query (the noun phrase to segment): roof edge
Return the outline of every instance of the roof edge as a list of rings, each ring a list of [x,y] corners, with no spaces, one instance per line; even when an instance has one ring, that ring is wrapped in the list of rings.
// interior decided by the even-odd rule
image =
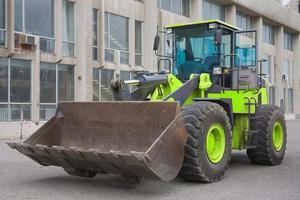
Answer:
[[[175,24],[171,24],[166,26],[165,28],[175,28],[188,26],[200,24],[217,23],[221,24],[229,28],[236,30],[240,30],[241,29],[237,27],[222,21],[221,20],[213,19],[214,20],[210,20],[198,21],[185,23]]]

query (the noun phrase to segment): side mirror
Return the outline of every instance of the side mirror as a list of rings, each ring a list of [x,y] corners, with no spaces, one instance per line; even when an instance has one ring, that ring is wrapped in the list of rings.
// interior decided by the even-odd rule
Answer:
[[[161,58],[163,59],[159,59],[157,65],[158,63],[157,67],[158,65],[158,72],[161,73],[159,72],[171,73],[171,69],[172,61],[170,59],[166,58]],[[166,66],[167,64],[168,70],[167,72],[164,67]]]
[[[160,42],[160,37],[158,34],[155,36],[153,50],[156,51],[158,50]]]
[[[222,44],[222,33],[223,35],[222,29],[217,29],[215,32],[214,40],[214,44],[217,45],[217,46]]]

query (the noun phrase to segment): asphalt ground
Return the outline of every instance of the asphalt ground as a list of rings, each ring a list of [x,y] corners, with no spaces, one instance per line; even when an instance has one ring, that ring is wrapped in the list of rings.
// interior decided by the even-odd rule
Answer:
[[[223,180],[219,182],[211,184],[188,183],[179,178],[171,182],[165,182],[154,180],[143,180],[143,182],[137,185],[131,185],[122,181],[121,177],[106,175],[99,175],[92,179],[68,176],[61,168],[55,167],[45,167],[41,166],[14,150],[12,150],[4,143],[9,140],[0,140],[0,200],[68,200],[81,199],[85,200],[94,199],[113,200],[126,199],[130,200],[151,199],[186,200],[184,199],[211,200],[232,199],[244,200],[251,199],[272,200],[276,199],[285,200],[300,200],[300,120],[288,121],[288,142],[286,155],[282,164],[278,166],[262,166],[252,164],[248,159],[245,151],[239,152],[233,152],[232,159],[230,166]]]

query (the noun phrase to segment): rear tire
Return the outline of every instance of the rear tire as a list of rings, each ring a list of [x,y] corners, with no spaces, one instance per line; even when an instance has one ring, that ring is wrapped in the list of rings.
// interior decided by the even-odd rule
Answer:
[[[188,139],[185,148],[185,156],[183,165],[180,175],[186,180],[196,182],[212,183],[218,181],[223,177],[225,172],[228,167],[231,157],[231,125],[227,113],[220,105],[209,102],[197,102],[183,108],[182,113],[183,119],[188,135]],[[223,153],[215,157],[209,153],[213,149],[217,149],[215,145],[214,148],[206,148],[210,137],[206,137],[211,134],[211,127],[214,127],[216,124],[223,129],[224,140],[223,149]],[[217,138],[215,141],[218,142]]]
[[[97,173],[89,170],[77,169],[64,169],[69,175],[76,176],[80,177],[91,178],[95,177]]]
[[[250,122],[250,129],[259,131],[254,139],[257,143],[256,148],[252,149],[248,149],[247,152],[248,157],[253,163],[265,165],[276,165],[280,164],[283,159],[285,154],[287,138],[285,117],[283,113],[279,107],[270,105],[262,105],[256,108],[256,112],[252,118]]]

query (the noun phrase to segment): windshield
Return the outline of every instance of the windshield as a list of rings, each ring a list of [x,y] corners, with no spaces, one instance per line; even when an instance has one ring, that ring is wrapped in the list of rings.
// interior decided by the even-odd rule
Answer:
[[[236,41],[234,42],[236,43],[235,50],[235,54],[239,55],[236,57],[235,66],[243,67],[247,67],[256,66],[256,40],[256,31],[240,31],[235,34]]]
[[[208,30],[207,26],[196,26],[194,27],[188,27],[180,28],[175,30],[175,65],[173,68],[173,74],[177,76],[182,80],[188,80],[191,74],[212,73],[214,67],[220,65],[218,58],[218,47],[214,44],[214,40],[215,30]],[[222,43],[220,47],[221,57],[220,59],[223,66],[227,66],[230,67],[230,59],[228,58],[224,61],[225,55],[231,54],[231,41],[232,36],[229,31],[227,33],[224,29],[222,39]]]

